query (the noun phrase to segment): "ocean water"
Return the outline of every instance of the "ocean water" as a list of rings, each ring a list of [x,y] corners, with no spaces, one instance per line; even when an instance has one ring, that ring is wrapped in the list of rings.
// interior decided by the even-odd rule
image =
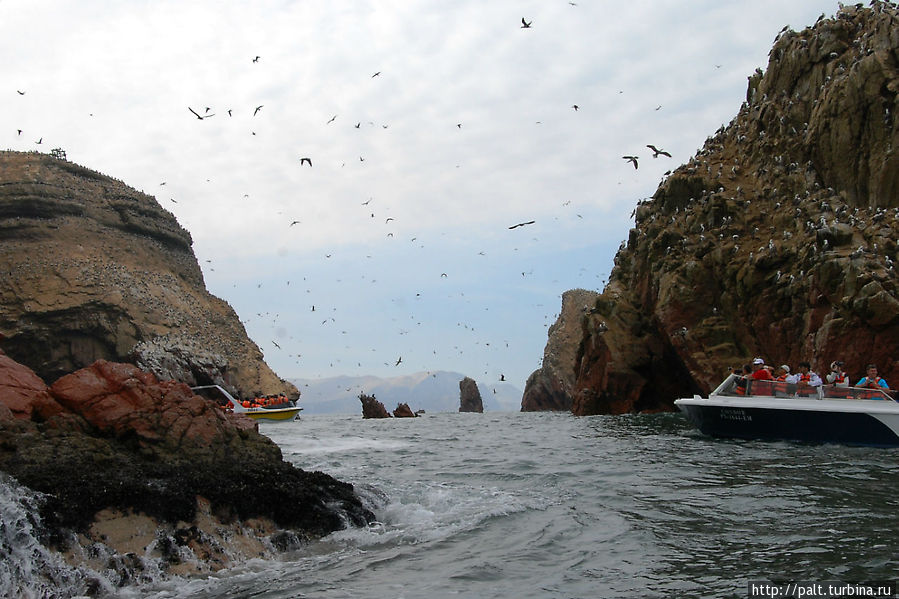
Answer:
[[[371,528],[344,530],[277,559],[251,560],[207,578],[192,580],[152,577],[113,591],[121,597],[258,598],[597,598],[746,597],[749,581],[878,581],[899,579],[899,450],[785,443],[714,440],[700,435],[678,414],[577,417],[561,413],[438,413],[415,419],[365,420],[356,415],[313,415],[294,422],[260,423],[260,430],[280,445],[286,460],[306,470],[321,470],[353,484],[379,519]],[[36,569],[52,569],[61,589],[75,574],[30,546],[28,523],[19,522],[17,533],[24,543],[16,568],[21,592],[35,596],[70,596],[27,586]],[[28,497],[0,493],[4,525],[17,522],[13,503]]]

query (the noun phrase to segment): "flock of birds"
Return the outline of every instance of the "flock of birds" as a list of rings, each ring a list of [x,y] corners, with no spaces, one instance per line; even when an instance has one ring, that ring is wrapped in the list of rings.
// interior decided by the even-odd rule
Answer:
[[[213,118],[217,120],[222,119],[225,113],[229,119],[240,112],[228,108],[224,110],[217,110],[212,106],[206,106],[202,104],[198,108],[195,104],[186,106],[188,113],[194,121],[206,122]],[[264,118],[265,114],[264,109],[266,104],[253,102],[248,109],[245,109],[244,114],[248,114],[252,117]],[[507,228],[510,231],[526,228],[536,224],[536,218],[510,223]],[[313,168],[313,156],[303,155],[297,157],[299,166]],[[671,157],[670,153],[648,143],[647,147],[653,152],[652,157],[656,158],[660,156]],[[534,21],[521,17],[521,29],[535,29]],[[623,156],[623,158],[633,164],[634,168],[638,168],[638,156],[634,155]],[[301,219],[291,218],[288,222],[288,228],[296,227],[303,224]],[[250,60],[254,65],[265,61],[261,55],[255,55]],[[337,120],[338,115],[334,114],[325,121],[325,125],[330,125]],[[576,112],[582,111],[583,105],[575,103],[570,105],[572,110]],[[378,70],[369,75],[371,79],[382,77],[382,71]],[[403,358],[399,357],[393,362],[393,366],[398,367],[404,363]],[[282,346],[273,339],[271,339],[271,345],[281,351]],[[323,324],[335,322],[333,316],[323,320]],[[18,96],[25,96],[27,91],[23,89],[17,89]],[[460,323],[460,327],[474,331],[474,327]],[[457,129],[462,129],[463,122],[453,123]],[[448,278],[447,272],[440,272],[440,279]],[[352,126],[358,130],[363,123],[359,121]],[[394,217],[386,217],[384,224],[394,221]],[[277,328],[277,315],[274,315],[272,325]],[[43,144],[43,136],[34,143],[38,145]],[[499,381],[505,381],[505,374],[499,374]],[[372,199],[362,202],[362,206],[368,206]],[[359,162],[365,162],[365,156],[359,156]],[[522,277],[527,276],[530,271],[522,271]],[[388,125],[382,123],[381,128],[387,129]],[[175,199],[171,197],[171,203],[178,203]],[[17,135],[22,135],[22,130],[17,130]],[[393,232],[388,232],[388,236],[393,238]],[[324,256],[329,259],[332,255],[328,253]],[[375,213],[371,211],[371,218],[375,218]],[[316,311],[314,304],[310,312]],[[159,186],[167,185],[164,180]],[[485,255],[482,250],[478,255]],[[296,354],[297,361],[301,356]],[[573,2],[569,2],[573,6],[577,5]],[[243,198],[249,198],[246,193]],[[417,241],[413,236],[412,241]],[[489,341],[484,344],[490,345]],[[253,135],[257,135],[254,130]],[[580,214],[578,217],[584,218]],[[461,348],[456,348],[461,352]],[[543,326],[548,326],[548,323]]]

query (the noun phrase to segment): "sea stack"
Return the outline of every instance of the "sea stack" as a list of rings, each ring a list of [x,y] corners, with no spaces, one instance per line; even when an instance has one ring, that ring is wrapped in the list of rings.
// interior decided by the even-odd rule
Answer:
[[[459,412],[473,412],[482,413],[484,410],[481,396],[476,382],[469,377],[466,377],[459,382],[460,392],[460,403]]]
[[[649,200],[636,202],[635,225],[616,255],[608,284],[578,319],[581,332],[565,344],[574,372],[562,372],[563,383],[555,382],[551,359],[529,379],[524,395],[528,406],[559,406],[558,389],[570,397],[572,412],[580,415],[673,409],[673,399],[709,393],[731,369],[758,355],[770,363],[795,365],[806,359],[817,372],[826,372],[832,360],[841,360],[852,377],[859,378],[868,363],[875,363],[887,381],[899,380],[899,280],[896,269],[899,220],[899,106],[899,36],[895,36],[899,10],[889,2],[841,6],[834,18],[824,18],[800,32],[784,29],[775,40],[766,70],[749,74],[746,99],[731,122],[713,133],[693,158],[670,173]]]
[[[376,399],[374,395],[370,396],[360,392],[359,399],[362,405],[362,414],[364,419],[375,418],[389,418],[391,416],[384,404]]]

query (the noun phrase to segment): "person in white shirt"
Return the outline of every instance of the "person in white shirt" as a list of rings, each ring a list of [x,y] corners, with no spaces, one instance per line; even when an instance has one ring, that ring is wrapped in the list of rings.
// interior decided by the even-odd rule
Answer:
[[[797,395],[808,395],[811,388],[817,388],[821,387],[823,383],[821,379],[815,372],[811,371],[809,362],[800,362],[798,372],[787,377],[786,382],[797,384]]]
[[[849,381],[847,373],[843,369],[844,363],[841,361],[833,361],[830,366],[830,372],[825,376],[827,383],[840,387],[849,387]]]

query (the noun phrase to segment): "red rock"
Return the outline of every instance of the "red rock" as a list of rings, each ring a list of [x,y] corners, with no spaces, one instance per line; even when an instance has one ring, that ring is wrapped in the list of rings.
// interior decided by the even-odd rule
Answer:
[[[12,417],[29,420],[47,420],[65,409],[55,401],[48,392],[47,385],[30,369],[16,362],[0,351],[0,403],[9,410]],[[0,421],[4,416],[0,414]]]
[[[61,378],[51,386],[50,392],[63,406],[81,416],[101,433],[118,437],[134,434],[144,445],[163,444],[175,449],[184,445],[205,446],[224,440],[236,430],[255,430],[257,426],[255,422],[247,418],[226,414],[210,401],[193,394],[187,385],[171,381],[158,382],[155,376],[129,364],[113,363],[100,360],[88,367]]]

